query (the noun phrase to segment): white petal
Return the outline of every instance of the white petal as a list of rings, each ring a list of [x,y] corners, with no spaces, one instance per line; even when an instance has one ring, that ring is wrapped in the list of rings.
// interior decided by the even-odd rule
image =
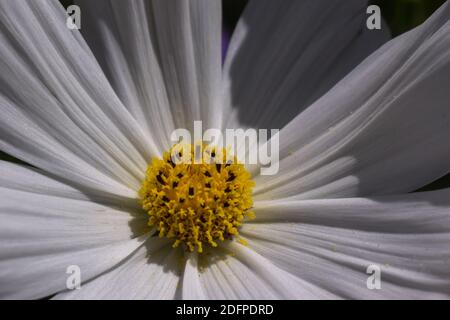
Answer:
[[[221,117],[219,104],[221,80],[221,0],[193,0],[191,1],[151,1],[155,25],[158,53],[158,57],[161,63],[169,99],[176,123],[177,128],[192,128],[194,120],[202,120],[204,128],[217,128],[216,121]]]
[[[124,300],[135,299],[175,299],[180,280],[179,262],[182,257],[179,250],[175,250],[165,241],[161,241],[157,238],[150,238],[145,245],[138,250],[122,264],[116,268],[83,285],[80,290],[71,290],[57,295],[54,299],[77,299],[81,300],[102,299]]]
[[[204,268],[200,273],[199,280],[203,287],[207,298],[212,299],[308,299],[333,298],[334,296],[317,287],[306,282],[279,268],[269,261],[250,249],[240,244],[232,243],[227,246],[227,251],[222,252],[215,250],[208,256],[202,256]]]
[[[81,192],[77,189],[47,176],[42,172],[37,169],[32,168],[28,166],[19,165],[6,161],[0,161],[0,187],[9,189],[28,192],[50,196],[65,198],[84,200],[89,200],[90,196]]]
[[[5,0],[0,3],[0,20],[3,26],[0,33],[0,81],[2,85],[0,91],[0,149],[29,163],[72,181],[77,184],[111,193],[133,198],[144,174],[147,162],[156,152],[151,139],[146,135],[117,97],[102,72],[78,31],[69,30],[66,26],[66,13],[58,1],[47,1],[40,3],[20,0],[16,1]]]
[[[86,281],[112,267],[133,252],[146,239],[137,237],[146,233],[146,217],[135,210],[93,203],[87,199],[87,195],[60,182],[44,176],[35,171],[12,164],[0,163],[2,175],[0,185],[0,297],[9,299],[20,298],[40,298],[66,289],[66,281],[69,276],[66,271],[69,266],[76,265],[81,268],[81,280]]]
[[[205,300],[206,298],[201,284],[199,278],[200,276],[198,266],[198,255],[195,253],[193,253],[188,255],[183,275],[182,292],[182,298],[186,300]]]
[[[370,199],[360,198],[324,200],[277,201],[257,204],[255,223],[246,223],[242,228],[242,234],[249,238],[249,246],[280,267],[307,281],[345,298],[389,298],[406,299],[450,298],[450,189],[431,192],[407,194],[402,196],[388,196]],[[381,270],[381,290],[370,290],[366,287],[370,274],[365,273],[370,265],[377,265]]]
[[[366,32],[366,16],[367,1],[356,0],[346,1],[308,1],[286,0],[282,1],[262,0],[254,0],[249,3],[240,20],[232,37],[224,68],[224,107],[228,110],[224,119],[224,127],[252,127],[270,129],[280,129],[300,112],[326,92],[372,52],[389,39],[389,30],[385,27],[380,31]]]
[[[293,197],[299,199],[333,197],[345,197],[403,193],[415,190],[450,171],[450,149],[446,147],[450,133],[450,92],[447,85],[450,81],[450,6],[447,2],[443,7],[421,26],[391,41],[367,59],[327,94],[288,124],[280,133],[280,172],[276,175],[255,178],[257,185],[255,191],[258,199]]]
[[[156,31],[149,28],[153,21],[149,7],[149,2],[141,0],[121,1],[100,0],[96,1],[79,0],[75,2],[80,6],[83,16],[81,32],[93,51],[119,97],[139,124],[154,138],[161,152],[169,148],[170,134],[175,129],[170,109],[164,81],[156,55],[151,33]]]

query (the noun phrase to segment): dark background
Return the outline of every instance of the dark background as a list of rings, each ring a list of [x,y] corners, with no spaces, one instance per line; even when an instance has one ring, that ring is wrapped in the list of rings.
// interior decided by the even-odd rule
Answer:
[[[380,6],[383,16],[386,20],[394,36],[398,35],[420,24],[424,21],[440,6],[446,1],[444,0],[372,0],[371,3]],[[232,30],[248,0],[223,0],[224,24],[228,30]],[[281,0],[273,0],[277,2]]]
[[[424,21],[440,6],[446,1],[444,0],[372,0],[371,3],[379,5],[383,16],[390,28],[393,36],[396,36],[415,27]],[[232,33],[233,29],[248,1],[249,0],[223,0],[223,14],[224,32],[229,35]],[[446,176],[417,191],[433,190],[448,187],[450,187],[450,174]],[[22,162],[0,151],[0,159],[20,163]],[[66,7],[74,2],[71,0],[59,0]],[[272,0],[275,1],[283,1],[281,0]]]

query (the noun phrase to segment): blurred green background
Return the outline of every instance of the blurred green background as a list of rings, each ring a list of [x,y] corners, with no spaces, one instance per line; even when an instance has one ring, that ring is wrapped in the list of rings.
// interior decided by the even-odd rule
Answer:
[[[382,11],[382,14],[391,29],[393,35],[398,35],[420,24],[424,21],[438,8],[446,1],[444,0],[375,0],[371,3],[379,5]]]
[[[380,6],[382,14],[390,28],[394,37],[411,29],[425,21],[435,10],[445,2],[445,0],[372,0],[371,3]],[[249,0],[223,0],[223,14],[224,28],[227,32],[230,35],[233,29],[248,1]],[[450,174],[419,190],[421,191],[438,189],[446,187],[450,187]],[[22,162],[0,151],[0,159],[20,163]],[[61,0],[61,3],[65,6],[72,4],[73,0]],[[281,0],[272,0],[276,2]]]

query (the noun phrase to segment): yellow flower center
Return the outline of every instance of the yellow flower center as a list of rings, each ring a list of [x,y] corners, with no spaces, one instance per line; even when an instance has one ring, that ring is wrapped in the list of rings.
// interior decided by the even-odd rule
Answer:
[[[201,146],[201,160],[194,163],[194,146],[190,145],[182,151],[175,150],[175,146],[163,154],[163,159],[153,159],[147,170],[145,179],[139,192],[142,206],[149,216],[149,225],[157,229],[160,237],[174,238],[173,248],[183,245],[189,252],[197,249],[199,253],[203,252],[204,245],[218,246],[218,241],[224,241],[229,240],[238,235],[238,229],[242,224],[245,218],[253,218],[254,214],[250,210],[253,205],[251,195],[254,184],[250,175],[243,165],[238,163],[235,157],[228,159],[226,150],[213,147]],[[174,161],[173,154],[185,159],[192,159],[192,161]]]

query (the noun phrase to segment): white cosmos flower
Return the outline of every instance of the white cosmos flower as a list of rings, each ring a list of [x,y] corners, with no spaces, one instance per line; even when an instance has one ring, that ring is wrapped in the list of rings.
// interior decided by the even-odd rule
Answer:
[[[54,298],[98,299],[247,298],[448,298],[450,294],[450,189],[414,194],[410,192],[448,173],[450,166],[450,7],[446,2],[425,24],[388,42],[368,57],[386,39],[386,33],[365,29],[365,1],[252,0],[243,14],[232,39],[225,66],[221,67],[221,4],[218,0],[190,1],[80,1],[83,33],[66,28],[66,13],[58,1],[1,0],[0,7],[0,149],[36,167],[0,162],[0,298],[40,298],[56,294]],[[170,147],[169,134],[176,128],[185,128],[201,118],[207,128],[280,128],[280,172],[273,176],[255,176],[254,200],[256,219],[244,224],[239,233],[249,241],[247,246],[234,242],[227,244],[209,258],[172,248],[166,240],[148,236],[147,216],[139,207],[137,196],[149,160]],[[67,266],[76,265],[81,269],[82,289],[66,290]],[[381,268],[381,290],[368,290],[366,268],[373,263]]]

